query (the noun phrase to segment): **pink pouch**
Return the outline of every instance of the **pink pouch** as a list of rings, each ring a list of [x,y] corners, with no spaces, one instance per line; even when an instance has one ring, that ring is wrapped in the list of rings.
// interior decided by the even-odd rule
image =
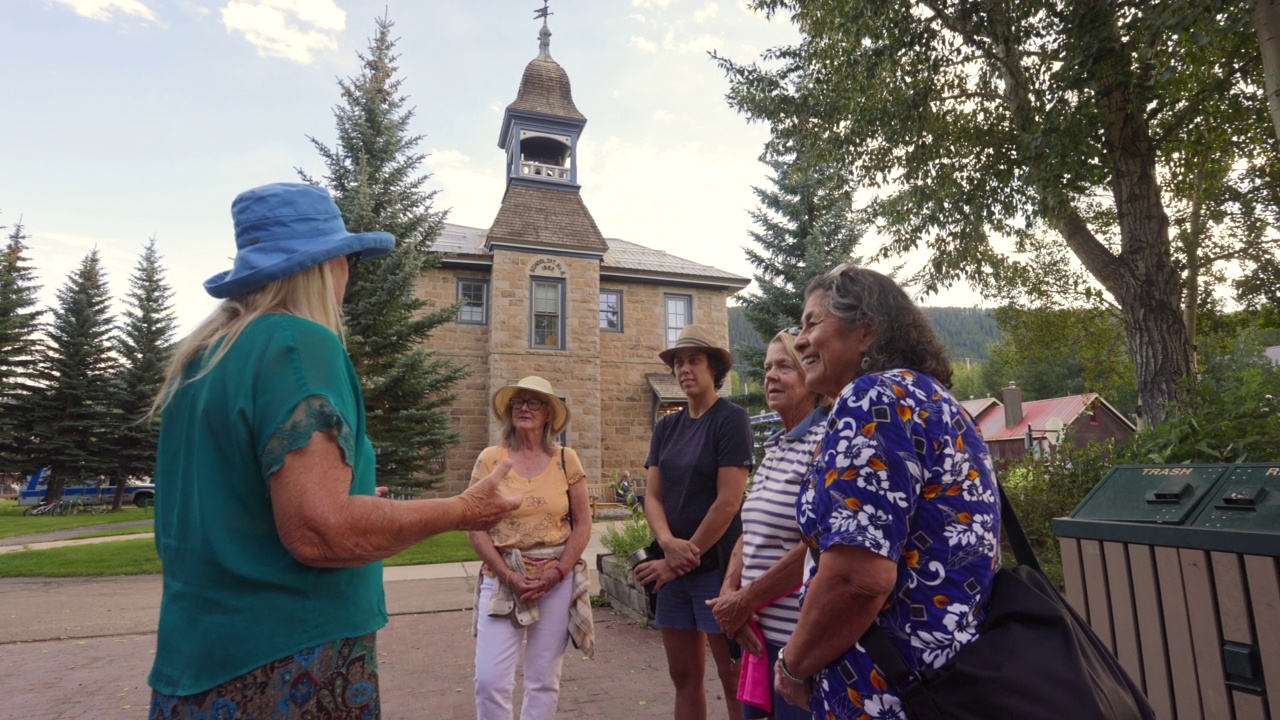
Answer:
[[[740,664],[740,676],[738,684],[737,699],[771,713],[773,708],[772,670],[769,665],[763,633],[757,623],[748,621],[747,625],[760,642],[763,654],[757,655],[744,650]]]

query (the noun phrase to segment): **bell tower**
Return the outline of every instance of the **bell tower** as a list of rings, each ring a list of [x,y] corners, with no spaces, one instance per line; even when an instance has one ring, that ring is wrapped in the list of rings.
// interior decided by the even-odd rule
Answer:
[[[576,155],[577,141],[587,121],[574,105],[568,74],[550,55],[550,33],[546,15],[551,14],[545,7],[536,11],[543,20],[539,35],[539,54],[525,68],[516,100],[505,109],[498,145],[507,153],[508,184],[532,183],[537,186],[577,191],[578,187]]]

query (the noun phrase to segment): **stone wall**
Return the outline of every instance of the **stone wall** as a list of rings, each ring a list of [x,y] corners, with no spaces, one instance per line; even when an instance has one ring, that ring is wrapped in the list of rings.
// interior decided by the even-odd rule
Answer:
[[[487,325],[446,324],[433,332],[429,349],[469,366],[472,374],[457,387],[458,397],[451,409],[451,420],[463,439],[446,453],[445,482],[435,495],[454,495],[466,487],[476,457],[483,448],[500,440],[500,424],[489,411],[489,401],[494,391],[529,374],[545,377],[567,402],[572,414],[565,441],[578,452],[591,482],[608,482],[626,469],[637,479],[643,478],[653,420],[654,396],[644,375],[668,370],[656,356],[665,346],[664,293],[675,293],[692,296],[694,322],[708,327],[728,347],[727,291],[631,282],[601,281],[597,260],[499,249],[493,255],[493,271],[438,268],[419,281],[419,294],[438,307],[456,302],[459,277],[489,280],[489,321]],[[531,349],[531,274],[564,279],[566,336],[563,350]],[[622,332],[601,332],[598,326],[599,291],[602,287],[623,292]]]

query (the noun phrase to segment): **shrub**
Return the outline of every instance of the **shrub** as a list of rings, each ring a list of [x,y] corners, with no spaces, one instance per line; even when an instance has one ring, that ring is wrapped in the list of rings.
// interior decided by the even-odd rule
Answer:
[[[1045,573],[1058,587],[1062,587],[1063,579],[1060,549],[1052,528],[1052,519],[1069,515],[1115,463],[1115,448],[1111,440],[1100,443],[1091,443],[1077,450],[1068,443],[1057,445],[1043,458],[1027,458],[1007,468],[1002,474],[1002,484]],[[1012,552],[1007,550],[1006,559],[1012,559]]]
[[[644,515],[641,511],[633,509],[625,520],[613,523],[608,527],[601,537],[601,542],[609,552],[624,558],[636,551],[649,545],[653,542],[654,538]]]

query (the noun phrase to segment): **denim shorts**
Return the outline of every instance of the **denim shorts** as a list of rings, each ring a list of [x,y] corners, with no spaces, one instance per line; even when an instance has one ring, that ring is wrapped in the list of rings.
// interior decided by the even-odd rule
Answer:
[[[706,601],[717,597],[720,593],[723,576],[722,570],[716,569],[682,575],[665,584],[657,593],[657,600],[654,625],[660,629],[696,630],[706,633],[723,634]]]

